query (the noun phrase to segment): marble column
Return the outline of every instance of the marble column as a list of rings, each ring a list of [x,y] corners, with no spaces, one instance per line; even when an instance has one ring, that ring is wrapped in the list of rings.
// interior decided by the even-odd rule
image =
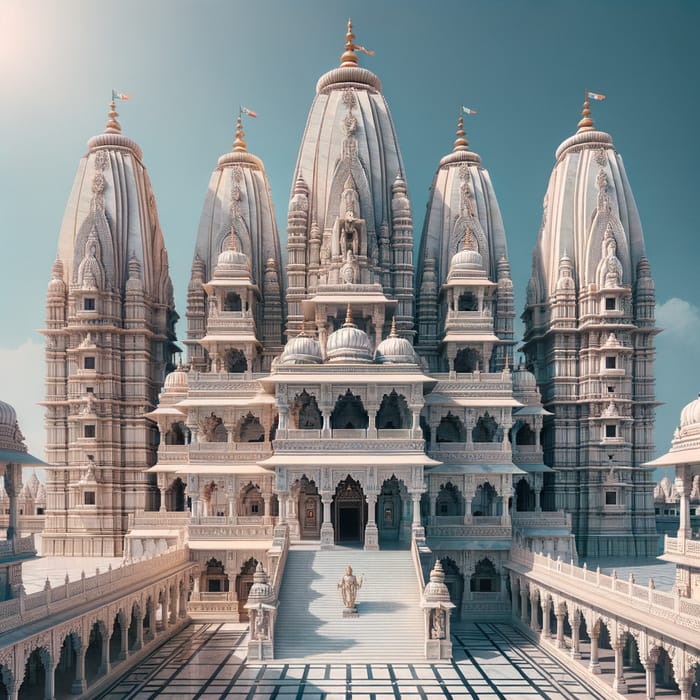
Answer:
[[[378,542],[378,530],[375,518],[375,514],[377,498],[377,493],[369,492],[366,494],[368,507],[368,519],[365,527],[364,540],[364,550],[371,551],[375,551],[379,549]]]
[[[650,654],[648,658],[643,661],[643,665],[645,672],[645,687],[647,700],[655,700],[656,696],[656,665],[658,658],[659,651],[655,649],[655,653]]]
[[[80,649],[76,649],[76,661],[74,678],[71,685],[70,692],[74,695],[80,695],[84,693],[86,689],[85,672],[85,661],[88,645],[81,641]]]
[[[420,505],[421,495],[423,494],[417,493],[411,493],[412,503],[412,527],[416,528],[421,526]]]
[[[614,690],[621,694],[627,694],[627,685],[624,677],[623,662],[623,657],[624,643],[620,638],[611,640],[612,644],[611,644],[614,654],[614,677],[612,686]]]
[[[331,520],[331,510],[332,494],[329,492],[322,492],[321,495],[323,506],[323,522],[321,528],[321,549],[334,549],[334,529]]]
[[[120,629],[121,633],[121,647],[120,649],[119,660],[125,660],[128,656],[128,626],[126,623],[126,616],[121,616],[119,620]]]
[[[677,536],[680,539],[691,539],[690,509],[689,498],[691,489],[687,475],[687,468],[683,467],[678,469],[679,475],[675,480],[675,491],[680,495],[679,508],[680,521]]]
[[[55,674],[52,659],[49,659],[49,663],[45,668],[44,700],[54,700],[55,692]]]
[[[523,624],[527,624],[527,619],[528,617],[527,610],[528,590],[522,586],[520,589],[520,603],[521,607],[520,614],[520,619]]]
[[[600,631],[598,630],[592,629],[589,634],[591,640],[590,649],[590,654],[589,671],[594,674],[600,674],[601,672],[599,661],[599,649],[598,644]]]
[[[109,674],[110,670],[109,651],[109,635],[108,631],[102,636],[101,653],[101,658],[100,665],[98,673],[100,675],[105,675]]]
[[[581,659],[580,646],[580,641],[579,637],[580,633],[580,615],[578,612],[574,612],[570,619],[570,623],[572,632],[571,658],[576,659]]]
[[[136,619],[136,637],[133,649],[133,651],[137,651],[143,647],[144,625],[144,617],[143,613],[139,609]]]
[[[539,604],[539,595],[535,592],[531,592],[530,597],[531,606],[530,623],[530,629],[534,632],[539,632],[540,628],[537,616],[537,611]]]
[[[557,608],[555,611],[556,623],[556,647],[561,649],[565,648],[564,637],[564,628],[565,612],[561,609]]]
[[[549,638],[551,636],[550,627],[550,611],[551,599],[546,596],[540,601],[542,612],[542,626],[541,637],[545,639]]]

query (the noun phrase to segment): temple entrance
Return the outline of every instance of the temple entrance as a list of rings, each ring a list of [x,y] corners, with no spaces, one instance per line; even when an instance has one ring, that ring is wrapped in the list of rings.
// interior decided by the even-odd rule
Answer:
[[[378,530],[379,540],[385,544],[396,543],[400,542],[402,531],[403,512],[402,491],[406,491],[402,481],[392,475],[391,479],[385,480],[377,499],[377,515],[376,519]]]
[[[322,516],[321,500],[315,482],[304,476],[298,483],[298,508],[297,508],[300,530],[300,538],[317,540],[320,539],[320,531]]]
[[[331,505],[335,536],[335,542],[341,544],[364,544],[364,531],[367,518],[367,503],[360,484],[348,475],[338,486]]]

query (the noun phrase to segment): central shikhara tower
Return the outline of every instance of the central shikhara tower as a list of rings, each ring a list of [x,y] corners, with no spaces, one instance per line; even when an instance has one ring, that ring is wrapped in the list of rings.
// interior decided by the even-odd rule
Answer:
[[[173,314],[164,248],[138,146],[113,130],[92,140],[73,195],[49,289],[47,323],[50,542],[56,551],[80,553],[112,526],[116,543],[126,534],[126,557],[138,560],[175,543],[185,530],[191,555],[200,567],[190,607],[245,620],[247,595],[258,563],[267,564],[277,528],[327,549],[342,541],[380,550],[420,539],[440,559],[457,615],[493,615],[502,610],[507,595],[504,563],[514,542],[569,559],[584,554],[652,553],[654,529],[650,474],[640,465],[651,456],[654,400],[653,378],[654,292],[629,184],[610,138],[587,123],[560,147],[547,196],[525,311],[527,367],[514,365],[514,301],[504,226],[489,173],[469,146],[461,117],[452,150],[439,161],[430,194],[415,275],[412,207],[397,135],[378,77],[360,65],[350,25],[340,66],[319,78],[294,172],[288,212],[286,280],[267,177],[262,160],[249,151],[240,117],[232,150],[219,158],[209,184],[194,248],[186,308],[188,363],[163,377],[169,358]]]

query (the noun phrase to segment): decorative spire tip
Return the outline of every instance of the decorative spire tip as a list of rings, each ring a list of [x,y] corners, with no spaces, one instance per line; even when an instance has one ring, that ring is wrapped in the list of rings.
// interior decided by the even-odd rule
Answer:
[[[121,133],[121,128],[120,124],[117,119],[118,115],[116,108],[115,99],[113,98],[110,103],[110,110],[108,114],[109,119],[106,124],[105,133]]]
[[[233,145],[233,152],[247,152],[247,144],[245,140],[245,137],[242,124],[242,118],[240,112],[237,118],[236,126],[235,139]]]
[[[351,304],[348,303],[346,311],[346,314],[345,325],[354,325],[352,314]]]
[[[591,117],[590,103],[587,95],[583,104],[582,117],[577,126],[578,126],[577,133],[594,130],[594,123]]]
[[[466,138],[463,122],[463,117],[461,114],[458,119],[458,122],[456,135],[457,137],[454,144],[453,152],[462,151],[468,151],[469,144]]]
[[[352,21],[349,17],[348,22],[346,36],[345,50],[341,57],[341,67],[357,66],[358,62],[358,57],[356,52],[359,51],[373,57],[374,51],[369,50],[362,46],[354,43],[355,36],[353,29]]]

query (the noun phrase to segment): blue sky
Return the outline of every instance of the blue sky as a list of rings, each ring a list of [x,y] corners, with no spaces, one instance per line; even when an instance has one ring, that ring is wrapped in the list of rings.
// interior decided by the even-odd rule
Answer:
[[[610,133],[624,160],[644,226],[648,255],[657,287],[659,325],[667,329],[658,339],[657,394],[666,404],[658,412],[657,447],[665,452],[681,409],[700,388],[696,370],[700,344],[700,295],[696,284],[700,249],[697,175],[700,147],[695,128],[700,102],[698,83],[700,2],[596,0],[492,0],[448,2],[333,1],[229,0],[122,0],[116,4],[90,0],[3,0],[0,4],[0,128],[0,228],[3,244],[0,260],[0,398],[16,405],[31,451],[42,455],[43,356],[42,339],[35,331],[44,324],[44,297],[66,201],[88,138],[103,130],[111,88],[134,94],[134,100],[118,105],[123,131],[141,145],[153,184],[170,259],[178,309],[182,316],[197,225],[209,177],[220,155],[230,149],[239,103],[259,113],[246,127],[249,149],[264,160],[282,233],[297,151],[318,76],[339,64],[348,12],[352,14],[358,41],[377,53],[360,61],[380,77],[397,129],[414,210],[414,229],[420,233],[430,183],[440,157],[451,149],[459,105],[466,104],[479,112],[467,122],[469,142],[491,174],[505,222],[518,311],[522,310],[544,194],[558,144],[575,130],[585,88],[607,94],[606,102],[593,105],[596,126]]]

